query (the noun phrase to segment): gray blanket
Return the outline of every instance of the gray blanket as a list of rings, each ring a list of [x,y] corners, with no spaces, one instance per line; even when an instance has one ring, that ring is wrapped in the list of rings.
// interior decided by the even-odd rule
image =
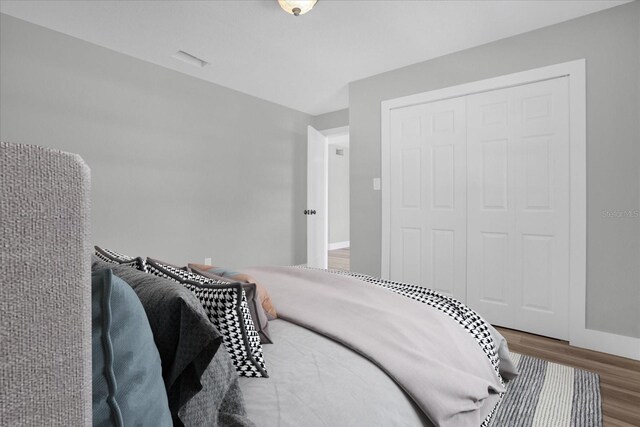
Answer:
[[[246,270],[269,290],[280,317],[325,335],[351,348],[374,362],[401,386],[436,426],[479,427],[496,405],[505,389],[498,374],[474,337],[457,322],[439,310],[355,278],[313,270],[283,267],[263,267]]]
[[[414,427],[434,427],[414,402],[388,375],[366,358],[343,345],[320,334],[282,319],[269,321],[274,343],[263,348],[269,371],[269,379],[239,377],[248,417],[259,427],[387,427],[391,426]]]

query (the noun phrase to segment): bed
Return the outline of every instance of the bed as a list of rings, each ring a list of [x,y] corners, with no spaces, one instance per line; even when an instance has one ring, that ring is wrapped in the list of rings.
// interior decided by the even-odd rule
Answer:
[[[20,425],[34,425],[33,420],[49,425],[96,425],[96,412],[95,368],[91,395],[90,349],[91,299],[87,285],[100,273],[101,283],[113,281],[113,289],[133,290],[143,307],[159,368],[155,373],[167,403],[153,414],[169,411],[171,416],[153,425],[364,426],[487,426],[508,380],[517,375],[503,337],[477,314],[454,299],[415,285],[386,281],[360,274],[295,267],[257,267],[242,271],[252,282],[198,274],[197,269],[91,249],[88,231],[88,171],[80,157],[43,148],[2,143],[3,172],[3,218],[12,217],[3,231],[16,250],[40,253],[53,245],[60,245],[54,265],[64,264],[69,273],[60,278],[66,293],[65,309],[47,304],[47,298],[31,298],[32,309],[48,310],[49,323],[40,326],[44,333],[77,338],[62,352],[54,341],[34,342],[25,335],[34,327],[23,324],[24,334],[5,341],[11,348],[2,364],[3,397],[14,393],[18,398],[2,401],[1,416]],[[31,277],[31,283],[2,287],[3,302],[9,294],[34,292],[42,283],[34,278],[33,268],[45,271],[53,264],[39,265],[20,256],[6,257],[1,260],[10,277]],[[43,364],[34,359],[19,367],[27,353],[42,351],[57,352],[58,366]],[[278,317],[260,304],[253,305],[262,290],[267,290]],[[29,395],[44,390],[44,404],[26,404]],[[144,407],[131,408],[132,417],[147,425]],[[41,378],[38,386],[24,380],[29,364],[34,365],[29,374]],[[40,232],[51,225],[61,230],[49,239]],[[106,404],[102,408],[106,426],[113,408]],[[62,391],[61,409],[46,404],[47,399],[59,400]],[[48,192],[37,191],[46,177]],[[62,376],[69,379],[65,386],[54,380]],[[167,304],[168,293],[174,293],[177,299]],[[10,320],[25,322],[25,313]],[[60,332],[60,322],[72,329]],[[69,310],[80,314],[70,321]],[[32,209],[31,215],[24,216],[24,209]]]

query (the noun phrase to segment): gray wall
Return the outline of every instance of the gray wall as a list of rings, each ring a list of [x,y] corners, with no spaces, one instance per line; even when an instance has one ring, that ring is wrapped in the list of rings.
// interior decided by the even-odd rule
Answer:
[[[313,117],[311,125],[318,130],[323,130],[336,128],[350,125],[349,124],[349,109],[344,109],[331,112],[327,113]]]
[[[303,263],[306,258],[306,219],[302,212],[306,204],[306,126],[311,123],[311,116],[148,63],[3,15],[0,22],[0,138],[5,141],[41,145],[79,153],[92,168],[92,226],[94,243],[129,254],[149,256],[177,263],[213,258],[214,263],[235,267],[256,264],[280,264]]]
[[[384,100],[581,58],[587,60],[587,291],[587,326],[592,329],[636,337],[640,335],[640,218],[609,218],[602,211],[638,210],[640,203],[640,114],[639,94],[640,54],[640,3],[634,2],[595,14],[350,83],[351,213],[351,268],[355,271],[376,275],[380,274],[381,238],[381,192],[371,190],[372,178],[380,176],[380,102]]]
[[[329,235],[329,243],[336,243],[349,241],[349,200],[350,196],[349,187],[349,150],[348,146],[341,144],[330,144],[328,151],[328,191]],[[343,150],[343,156],[335,154],[337,149]]]

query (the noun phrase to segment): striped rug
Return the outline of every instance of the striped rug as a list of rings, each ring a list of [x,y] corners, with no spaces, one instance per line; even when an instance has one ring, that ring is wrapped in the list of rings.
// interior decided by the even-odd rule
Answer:
[[[507,385],[507,391],[493,416],[492,427],[602,427],[600,386],[598,374],[511,352],[511,356],[521,374]]]

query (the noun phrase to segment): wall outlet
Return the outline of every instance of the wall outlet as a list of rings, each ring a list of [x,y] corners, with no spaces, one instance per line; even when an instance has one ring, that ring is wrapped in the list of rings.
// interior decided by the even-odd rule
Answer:
[[[204,260],[204,264],[207,265],[212,265],[212,258],[205,258]]]

